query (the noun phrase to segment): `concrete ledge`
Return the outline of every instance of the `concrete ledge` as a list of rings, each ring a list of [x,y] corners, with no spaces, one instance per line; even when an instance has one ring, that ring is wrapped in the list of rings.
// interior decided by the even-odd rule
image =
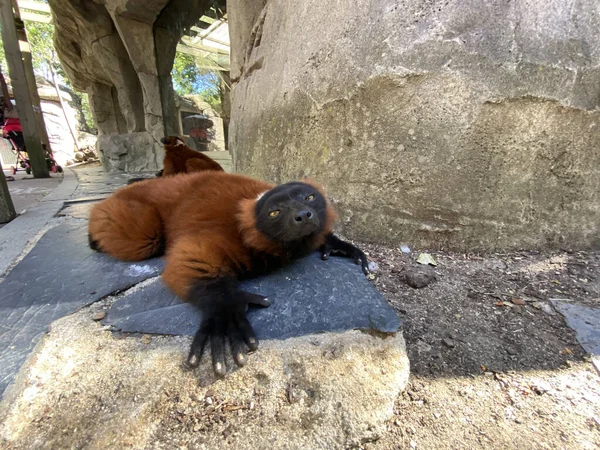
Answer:
[[[207,151],[201,153],[208,156],[220,164],[226,172],[231,173],[232,171],[232,154],[228,151]]]
[[[135,441],[135,448],[172,448],[175,441],[177,448],[284,449],[329,449],[358,448],[381,437],[393,412],[394,401],[408,380],[409,365],[402,333],[384,338],[357,331],[311,335],[289,339],[263,341],[258,351],[250,356],[247,367],[236,370],[222,380],[216,380],[208,357],[195,372],[183,370],[181,366],[191,338],[165,337],[116,339],[91,318],[97,309],[95,305],[56,322],[14,384],[8,397],[0,409],[0,435],[10,447],[31,448],[41,441],[54,448],[88,447],[97,448],[130,446]]]
[[[0,230],[0,252],[3,256],[0,260],[0,276],[3,276],[12,265],[15,260],[21,255],[26,248],[28,243],[37,236],[44,228],[50,220],[62,207],[65,200],[69,199],[77,187],[79,183],[74,172],[68,168],[65,168],[62,182],[49,194],[35,206],[28,209],[14,220],[3,226]]]

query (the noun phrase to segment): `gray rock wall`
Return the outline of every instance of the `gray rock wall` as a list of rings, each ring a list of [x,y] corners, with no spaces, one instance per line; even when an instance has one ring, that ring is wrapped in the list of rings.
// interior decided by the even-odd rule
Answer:
[[[65,72],[76,89],[87,92],[100,135],[110,135],[121,134],[119,138],[107,138],[98,143],[102,154],[111,154],[111,161],[104,161],[105,167],[114,169],[123,165],[123,152],[129,154],[127,158],[142,157],[146,159],[136,161],[132,159],[125,165],[153,170],[161,166],[153,164],[161,159],[162,147],[158,141],[162,136],[177,134],[177,116],[170,72],[172,68],[177,44],[185,29],[197,21],[210,4],[207,0],[49,0],[55,26],[55,46]],[[109,143],[118,143],[126,146],[109,149]],[[147,148],[134,148],[144,142],[151,143]],[[116,154],[121,163],[114,165]]]
[[[549,247],[585,248],[600,245],[600,4],[595,0],[470,1],[458,2],[414,0],[334,2],[269,0],[261,13],[248,8],[245,0],[228,1],[232,42],[232,103],[230,141],[235,169],[276,183],[309,175],[325,184],[342,218],[344,232],[353,238],[468,250]],[[233,14],[236,8],[247,14]]]
[[[162,161],[164,158],[164,148],[161,143],[153,139],[149,133],[143,132],[138,133],[103,135],[99,136],[96,146],[105,170],[110,171],[138,172],[153,171],[158,167],[162,167]]]

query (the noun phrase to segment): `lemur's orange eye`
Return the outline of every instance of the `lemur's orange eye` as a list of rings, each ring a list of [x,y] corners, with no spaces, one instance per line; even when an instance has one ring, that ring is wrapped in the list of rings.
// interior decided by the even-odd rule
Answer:
[[[307,197],[306,198],[307,201],[311,201],[314,200],[315,196],[316,195],[312,194]]]
[[[280,210],[273,210],[275,211],[271,211],[269,214],[270,217],[276,217],[280,214]]]

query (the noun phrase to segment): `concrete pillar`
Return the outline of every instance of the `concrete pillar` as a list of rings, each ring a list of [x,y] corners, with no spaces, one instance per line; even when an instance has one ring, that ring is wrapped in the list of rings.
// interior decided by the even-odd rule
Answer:
[[[32,58],[30,46],[28,41],[24,24],[16,10],[16,14],[17,36],[19,43],[28,86],[35,117],[37,130],[39,134],[41,142],[49,149],[51,148],[43,116],[39,94],[37,90],[37,84],[33,68]]]
[[[114,134],[119,133],[123,125],[119,126],[117,114],[115,110],[115,104],[112,90],[112,86],[100,83],[91,83],[87,91],[92,111],[100,134]]]

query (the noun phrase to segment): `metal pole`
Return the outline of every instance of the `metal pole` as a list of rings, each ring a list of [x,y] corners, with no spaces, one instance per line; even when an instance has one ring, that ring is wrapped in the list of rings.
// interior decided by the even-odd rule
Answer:
[[[59,88],[56,78],[55,72],[52,66],[49,64],[51,71],[53,83],[57,94],[64,117],[69,129],[74,141],[75,148],[79,151],[79,145],[78,147],[77,137],[65,109],[64,104]]]

